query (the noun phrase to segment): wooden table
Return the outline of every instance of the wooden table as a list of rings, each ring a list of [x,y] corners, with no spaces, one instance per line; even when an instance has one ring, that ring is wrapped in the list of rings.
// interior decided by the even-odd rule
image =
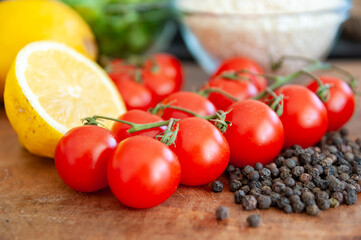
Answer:
[[[21,148],[17,141],[16,136],[5,116],[3,108],[0,108],[0,239],[153,239],[301,239],[309,238],[320,239],[361,239],[361,199],[360,194],[356,205],[352,206],[343,205],[336,209],[331,209],[323,212],[317,217],[310,217],[305,214],[287,214],[275,209],[266,210],[244,211],[241,206],[234,203],[233,195],[227,188],[221,193],[212,193],[209,185],[198,187],[190,187],[180,186],[173,196],[161,205],[147,210],[136,210],[125,207],[112,195],[109,189],[90,194],[78,193],[66,186],[59,177],[54,166],[53,160],[33,156]],[[197,89],[207,77],[195,64],[186,64],[187,85],[186,89]],[[361,136],[361,111],[359,106],[348,126],[353,136]],[[246,218],[251,213],[256,213],[261,215],[262,222],[256,230],[246,227]],[[230,211],[230,217],[224,221],[216,221],[214,211],[220,204],[228,207]],[[361,61],[353,62],[344,61],[339,64],[361,78]],[[226,179],[222,179],[226,186]]]

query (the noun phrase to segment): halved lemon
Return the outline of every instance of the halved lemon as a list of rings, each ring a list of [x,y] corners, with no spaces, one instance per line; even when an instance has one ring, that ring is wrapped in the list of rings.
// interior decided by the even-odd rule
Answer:
[[[21,144],[32,153],[39,156],[53,157],[56,145],[64,133],[73,128],[82,124],[81,119],[93,115],[103,115],[111,117],[117,117],[126,111],[124,103],[116,87],[103,70],[94,62],[72,49],[60,43],[48,41],[41,41],[28,44],[18,54],[7,76],[4,95],[4,103],[7,116],[18,137]],[[107,127],[111,127],[111,122],[103,122]]]

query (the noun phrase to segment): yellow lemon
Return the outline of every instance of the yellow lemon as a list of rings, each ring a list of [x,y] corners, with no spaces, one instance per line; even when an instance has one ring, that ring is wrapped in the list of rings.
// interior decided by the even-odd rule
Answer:
[[[94,115],[103,115],[116,118],[126,111],[124,103],[116,87],[104,71],[96,63],[70,48],[60,43],[48,41],[40,41],[28,44],[18,54],[7,75],[4,96],[4,103],[7,116],[18,137],[21,144],[32,153],[39,156],[53,157],[56,145],[64,133],[74,127],[82,125],[81,119]],[[107,127],[111,127],[112,121],[104,122]]]
[[[86,22],[72,9],[63,3],[55,1],[37,0],[18,0],[14,1],[0,1],[0,92],[0,99],[2,99],[6,75],[17,53],[27,44],[34,41],[45,40],[52,40],[64,43],[89,57],[94,60],[97,55],[97,48],[94,36]]]

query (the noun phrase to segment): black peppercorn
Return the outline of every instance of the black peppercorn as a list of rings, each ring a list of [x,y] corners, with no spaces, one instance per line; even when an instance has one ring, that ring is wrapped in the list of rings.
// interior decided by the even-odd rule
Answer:
[[[231,172],[232,174],[235,170],[237,168],[233,165],[229,164],[226,169],[226,172],[228,176],[231,175]]]
[[[344,202],[348,205],[352,205],[356,202],[357,198],[357,194],[355,190],[350,190],[348,191],[347,192],[345,196],[344,194]]]
[[[317,205],[310,205],[306,207],[306,210],[307,214],[314,216],[319,214],[320,212],[320,210]]]
[[[279,169],[277,168],[272,169],[270,170],[273,177],[278,177],[280,173]]]
[[[233,180],[229,182],[229,188],[231,192],[234,192],[240,189],[242,185],[240,181],[237,180]]]
[[[272,181],[268,179],[267,179],[263,181],[262,182],[263,187],[264,186],[268,186],[271,187],[272,185]]]
[[[290,177],[289,177],[284,180],[284,184],[289,187],[291,187],[295,186],[296,183],[294,179]]]
[[[252,188],[249,193],[251,195],[255,196],[255,197],[262,194],[262,190],[259,188]]]
[[[287,149],[286,149],[284,153],[284,157],[289,158],[293,156],[294,154],[294,150],[290,148],[289,148]]]
[[[286,197],[289,197],[293,195],[294,194],[292,189],[290,187],[286,187],[285,190],[284,194],[285,194]]]
[[[288,205],[285,205],[283,209],[285,213],[290,214],[288,213],[292,213],[293,210],[291,205],[287,204]]]
[[[260,170],[259,169],[259,174],[261,179],[266,180],[264,179],[269,179],[271,176],[271,171],[269,169],[265,168],[264,168]]]
[[[239,190],[234,193],[234,197],[235,203],[240,204],[242,203],[242,200],[245,195],[245,192],[241,190]]]
[[[350,177],[348,173],[341,173],[339,176],[340,179],[344,181],[346,181],[350,179]]]
[[[299,201],[300,201],[300,197],[297,195],[293,195],[289,197],[290,202],[293,203]]]
[[[272,192],[271,195],[272,206],[276,206],[279,199],[280,199],[281,195],[275,192]]]
[[[259,179],[259,175],[258,171],[253,171],[251,172],[247,175],[247,178],[250,180],[258,180]]]
[[[294,160],[290,158],[286,159],[285,159],[283,163],[284,165],[285,166],[290,169],[291,169],[296,166],[296,164]]]
[[[254,180],[252,181],[248,184],[251,189],[254,188],[261,188],[262,186],[261,182]]]
[[[332,191],[336,192],[340,192],[344,190],[346,186],[345,185],[344,183],[339,180],[335,178],[336,179],[331,180],[330,184],[329,185],[329,189]]]
[[[266,168],[270,170],[274,169],[278,168],[277,167],[276,163],[272,163],[274,162],[271,163],[267,165],[266,164]],[[282,158],[284,157],[279,157]]]
[[[292,170],[293,175],[297,176],[295,177],[300,177],[302,173],[303,175],[304,171],[304,167],[300,166],[295,166]]]
[[[309,188],[307,189],[313,190],[315,188],[315,184],[313,182],[309,181],[307,182],[306,182],[303,184],[304,188]]]
[[[296,201],[292,203],[292,207],[294,212],[299,213],[303,211],[305,207],[304,203],[300,201]]]
[[[257,170],[261,170],[263,167],[262,163],[257,162],[254,167],[256,171]]]
[[[223,188],[223,183],[220,181],[214,181],[211,186],[212,187],[212,191],[217,193],[222,192]]]
[[[272,191],[272,189],[268,186],[262,186],[261,191],[262,189],[262,194],[267,195],[271,195]]]
[[[311,159],[311,155],[309,153],[304,153],[300,155],[299,158],[300,162],[303,164],[310,164],[312,160]],[[307,152],[307,148],[306,151]]]
[[[312,176],[306,173],[302,173],[304,174],[301,174],[299,178],[301,182],[303,182],[304,183],[312,180]]]
[[[243,186],[239,189],[245,192],[246,194],[250,192],[250,187],[247,185]]]
[[[258,196],[257,197],[257,201],[259,210],[260,209],[267,209],[271,206],[272,200],[271,202],[271,197],[266,195],[260,195]]]
[[[308,174],[310,174],[311,175],[313,179],[319,177],[320,174],[318,169],[314,167],[315,168],[312,168],[308,170]]]
[[[242,170],[242,171],[244,175],[248,175],[249,173],[254,171],[254,168],[248,165],[246,165]]]
[[[249,215],[247,218],[247,223],[249,227],[256,228],[259,226],[260,220],[260,215]]]
[[[290,204],[290,200],[288,198],[284,197],[280,197],[277,202],[277,207],[282,210],[283,210],[285,206]]]
[[[330,200],[328,199],[323,199],[318,201],[317,202],[317,206],[318,204],[319,209],[324,210],[328,210],[326,209],[330,208]]]
[[[272,190],[277,193],[282,193],[284,192],[286,187],[285,184],[284,184],[280,182],[275,182],[272,186]]]
[[[250,195],[246,195],[242,200],[242,204],[245,210],[253,210],[255,209],[257,205],[257,201],[255,197]]]
[[[308,206],[314,204],[315,204],[315,197],[313,193],[309,192],[303,192],[301,196],[303,202]]]
[[[229,214],[228,208],[224,206],[220,206],[220,207],[216,209],[216,213],[215,214],[217,219],[219,220],[223,220],[227,218]]]
[[[343,192],[334,192],[333,194],[332,192],[331,198],[337,199],[336,200],[340,203],[342,203],[344,198],[343,194],[341,193]]]

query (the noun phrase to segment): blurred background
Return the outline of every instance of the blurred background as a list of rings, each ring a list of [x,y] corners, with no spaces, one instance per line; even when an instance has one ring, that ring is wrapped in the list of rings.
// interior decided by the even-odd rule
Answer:
[[[97,39],[101,54],[100,61],[105,61],[110,58],[125,58],[135,54],[149,54],[160,51],[167,52],[175,55],[183,61],[197,61],[207,73],[212,72],[220,61],[233,55],[248,55],[262,65],[267,65],[266,58],[275,58],[282,54],[293,54],[324,59],[346,58],[350,59],[361,58],[361,0],[342,0],[288,1],[288,4],[283,4],[284,0],[267,1],[231,0],[206,0],[202,1],[186,0],[171,1],[160,0],[61,0],[78,12],[90,25]]]

